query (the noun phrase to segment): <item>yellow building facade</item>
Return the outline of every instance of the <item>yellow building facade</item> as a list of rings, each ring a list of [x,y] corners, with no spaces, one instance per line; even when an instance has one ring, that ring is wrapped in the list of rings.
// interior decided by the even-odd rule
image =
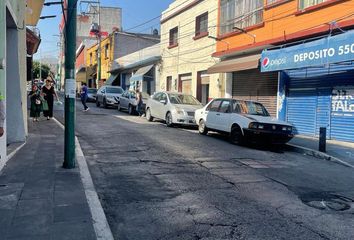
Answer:
[[[176,91],[191,94],[204,104],[208,102],[211,98],[223,97],[224,93],[224,87],[222,75],[218,74],[207,74],[207,69],[217,62],[211,55],[216,51],[217,22],[218,12],[218,1],[213,0],[197,1],[191,0],[186,2],[185,0],[176,0],[163,12],[161,20],[161,48],[162,64],[159,89],[169,91]]]
[[[111,63],[113,62],[114,58],[114,34],[110,34],[109,36],[101,40],[100,48],[101,50],[101,78],[102,82],[105,82],[110,76]],[[93,72],[92,76],[95,81],[96,77],[95,72],[97,73],[98,47],[98,43],[93,46],[86,49],[85,54],[86,67],[89,69],[91,68],[91,72]]]

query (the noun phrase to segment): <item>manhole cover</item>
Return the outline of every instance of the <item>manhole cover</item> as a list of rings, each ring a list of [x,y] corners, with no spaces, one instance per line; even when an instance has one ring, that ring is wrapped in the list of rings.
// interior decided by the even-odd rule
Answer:
[[[314,193],[309,193],[303,194],[299,196],[303,203],[311,207],[321,210],[342,211],[346,211],[350,209],[354,204],[354,200],[346,197],[331,193],[327,192],[312,192]]]

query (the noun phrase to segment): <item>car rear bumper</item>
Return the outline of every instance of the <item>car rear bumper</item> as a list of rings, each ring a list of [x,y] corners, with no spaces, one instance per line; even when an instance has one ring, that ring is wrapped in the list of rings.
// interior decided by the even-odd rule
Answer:
[[[289,133],[268,131],[264,130],[254,129],[243,129],[245,138],[250,141],[252,142],[263,143],[280,144],[284,144],[291,140],[294,136],[293,134]]]

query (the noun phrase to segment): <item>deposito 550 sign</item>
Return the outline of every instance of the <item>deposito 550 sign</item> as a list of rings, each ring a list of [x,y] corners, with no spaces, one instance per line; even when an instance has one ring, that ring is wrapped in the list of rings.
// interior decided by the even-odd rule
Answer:
[[[262,52],[261,65],[261,71],[263,72],[284,70],[315,66],[319,66],[327,64],[354,60],[354,30],[337,35],[328,37],[294,46],[273,50],[265,50]]]

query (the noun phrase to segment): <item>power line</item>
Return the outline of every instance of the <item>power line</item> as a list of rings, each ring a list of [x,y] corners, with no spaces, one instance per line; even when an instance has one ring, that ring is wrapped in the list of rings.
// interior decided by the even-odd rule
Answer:
[[[144,25],[148,23],[161,17],[162,17],[162,15],[170,12],[181,6],[191,0],[187,0],[183,2],[173,8],[169,9],[166,10],[168,11],[162,12],[164,13],[157,16],[142,23],[127,29],[127,30],[124,31],[128,31]]]

